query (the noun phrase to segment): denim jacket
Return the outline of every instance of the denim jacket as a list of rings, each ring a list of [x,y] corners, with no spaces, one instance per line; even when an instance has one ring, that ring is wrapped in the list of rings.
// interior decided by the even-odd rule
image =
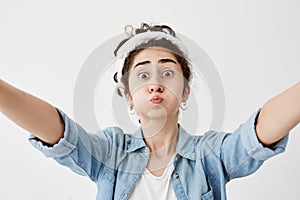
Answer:
[[[265,147],[258,141],[255,131],[255,122],[260,110],[259,108],[246,122],[241,125],[232,133],[218,132],[212,130],[208,131],[203,135],[191,135],[185,131],[183,127],[179,125],[178,143],[176,149],[176,155],[173,163],[174,169],[171,175],[171,182],[178,200],[226,200],[226,183],[232,179],[246,176],[256,171],[263,163],[267,159],[275,155],[284,151],[288,140],[288,135],[275,144],[269,147]],[[145,169],[150,155],[149,148],[145,145],[140,127],[135,133],[131,134],[124,133],[121,128],[111,127],[100,131],[95,134],[88,133],[59,109],[58,110],[65,123],[65,129],[64,136],[58,143],[51,147],[46,145],[36,137],[30,136],[29,140],[34,147],[43,152],[45,156],[54,158],[59,163],[69,168],[79,174],[87,176],[96,183],[98,190],[96,200],[125,200],[129,198],[134,188]]]

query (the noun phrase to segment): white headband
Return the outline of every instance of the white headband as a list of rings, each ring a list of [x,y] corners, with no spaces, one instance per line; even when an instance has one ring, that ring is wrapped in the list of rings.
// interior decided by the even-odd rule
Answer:
[[[130,52],[140,45],[147,42],[152,39],[158,40],[164,38],[168,40],[178,47],[183,53],[186,57],[188,54],[187,49],[186,49],[181,40],[169,34],[163,32],[157,31],[148,31],[146,32],[137,34],[132,37],[127,41],[119,48],[117,52],[117,56],[115,64],[117,71],[117,77],[118,83],[121,83],[122,71],[124,63],[125,60],[129,53]]]

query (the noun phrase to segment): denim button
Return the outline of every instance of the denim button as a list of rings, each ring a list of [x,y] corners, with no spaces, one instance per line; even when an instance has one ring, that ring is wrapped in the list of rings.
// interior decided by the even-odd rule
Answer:
[[[180,156],[177,154],[175,158],[175,159],[177,162]]]
[[[174,179],[178,179],[179,178],[179,174],[178,173],[174,173],[173,176]]]

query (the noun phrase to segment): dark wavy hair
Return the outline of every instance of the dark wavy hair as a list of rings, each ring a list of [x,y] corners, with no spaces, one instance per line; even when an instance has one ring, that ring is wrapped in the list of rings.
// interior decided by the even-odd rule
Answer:
[[[164,38],[159,39],[152,39],[147,42],[143,43],[130,52],[126,58],[122,70],[122,76],[121,81],[124,85],[124,93],[129,95],[129,86],[128,82],[129,74],[130,67],[135,56],[140,52],[145,49],[153,47],[161,47],[169,50],[175,57],[181,66],[184,78],[184,83],[185,87],[187,87],[191,78],[191,71],[188,60],[184,54],[179,48],[176,44],[174,44],[170,41]],[[121,41],[114,51],[114,55],[117,56],[117,51],[132,37],[137,34],[143,33],[149,31],[158,31],[163,32],[172,36],[176,38],[176,35],[172,28],[166,25],[155,25],[151,26],[146,23],[142,23],[140,28],[132,29],[131,36]],[[114,75],[114,80],[116,83],[118,82],[117,77],[117,71]],[[118,90],[118,94],[122,97],[120,90]]]

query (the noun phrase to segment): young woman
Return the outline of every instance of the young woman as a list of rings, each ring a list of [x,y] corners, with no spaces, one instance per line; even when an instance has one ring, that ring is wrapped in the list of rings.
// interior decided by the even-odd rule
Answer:
[[[189,96],[190,90],[189,84],[192,74],[187,57],[185,47],[170,27],[162,25],[152,26],[143,23],[139,29],[132,29],[130,36],[119,44],[115,52],[119,69],[114,78],[119,88],[119,94],[126,98],[129,108],[139,116],[140,128],[131,134],[124,133],[122,129],[117,127],[111,127],[100,131],[95,134],[89,134],[61,110],[0,80],[0,109],[3,114],[25,129],[31,132],[30,142],[47,156],[53,158],[59,163],[68,167],[76,173],[87,176],[97,184],[98,190],[97,199],[131,199],[176,199],[180,200],[195,199],[226,199],[225,184],[234,178],[246,176],[256,171],[265,160],[285,150],[289,131],[300,122],[300,83],[296,84],[282,93],[269,100],[265,105],[252,114],[249,119],[232,133],[209,131],[201,136],[190,135],[178,122],[179,109],[184,106]]]

